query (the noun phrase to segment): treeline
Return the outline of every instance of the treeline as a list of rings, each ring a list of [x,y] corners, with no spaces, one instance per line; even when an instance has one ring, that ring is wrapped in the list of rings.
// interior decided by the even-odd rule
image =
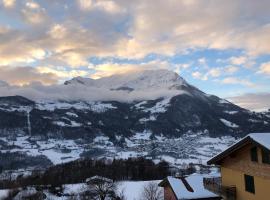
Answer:
[[[78,160],[67,163],[54,166],[48,169],[43,173],[34,172],[31,176],[25,177],[19,177],[14,181],[0,181],[0,188],[21,187],[31,185],[56,185],[54,186],[65,184],[78,183],[85,182],[85,179],[96,175],[103,176],[111,179],[116,181],[121,180],[153,180],[162,179],[169,175],[169,164],[164,161],[159,162],[161,163],[156,164],[151,160],[143,158],[130,158],[126,160],[121,159],[107,160],[94,160],[90,159]]]

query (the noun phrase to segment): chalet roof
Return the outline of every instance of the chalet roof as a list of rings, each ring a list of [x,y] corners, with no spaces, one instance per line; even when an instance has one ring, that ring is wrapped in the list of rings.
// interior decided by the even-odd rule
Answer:
[[[184,178],[180,178],[168,177],[161,182],[160,181],[159,186],[164,187],[167,185],[169,185],[173,191],[175,196],[179,200],[185,199],[186,200],[197,199],[212,198],[216,198],[219,196],[215,194],[204,188],[203,181],[204,175],[194,174]]]
[[[207,162],[207,164],[219,164],[220,161],[234,152],[242,148],[248,144],[254,144],[260,146],[265,149],[270,150],[270,133],[252,133],[250,134],[249,134],[245,137],[224,151],[214,157]]]

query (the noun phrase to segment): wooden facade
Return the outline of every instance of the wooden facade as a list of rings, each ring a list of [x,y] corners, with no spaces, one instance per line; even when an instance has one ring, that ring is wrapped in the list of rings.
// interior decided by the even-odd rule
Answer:
[[[253,144],[247,144],[246,146],[240,149],[232,155],[227,157],[222,161],[222,165],[220,165],[224,168],[228,168],[234,170],[240,171],[244,173],[251,174],[251,175],[260,177],[265,179],[269,179],[270,181],[270,164],[266,164],[262,163],[262,156],[261,151],[262,153],[262,147],[257,147],[258,162],[251,161],[251,159],[250,150],[257,145]]]
[[[219,155],[208,161],[208,164],[215,164],[220,165],[221,169],[221,187],[236,187],[236,200],[270,200],[270,164],[264,163],[263,164],[262,153],[264,151],[270,152],[267,148],[256,141],[252,140],[252,138],[247,137],[225,151]],[[270,139],[270,133],[269,135],[269,141]],[[248,177],[249,179],[245,178]]]

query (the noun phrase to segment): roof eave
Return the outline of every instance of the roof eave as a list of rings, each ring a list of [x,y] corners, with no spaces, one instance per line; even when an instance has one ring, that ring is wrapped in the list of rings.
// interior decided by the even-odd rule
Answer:
[[[214,157],[208,161],[207,162],[208,165],[213,165],[211,164],[220,165],[220,161],[230,154],[246,145],[250,142],[254,142],[254,140],[249,136],[246,137],[224,151]]]

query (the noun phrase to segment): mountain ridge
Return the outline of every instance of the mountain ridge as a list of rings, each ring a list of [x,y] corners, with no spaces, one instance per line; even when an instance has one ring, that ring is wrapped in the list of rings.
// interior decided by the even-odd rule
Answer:
[[[270,112],[256,113],[240,107],[224,99],[208,94],[189,84],[181,78],[175,78],[175,74],[170,74],[162,80],[164,84],[147,91],[154,91],[161,87],[166,89],[165,93],[171,90],[171,95],[154,96],[151,92],[152,99],[138,99],[131,101],[105,100],[107,101],[85,99],[33,100],[19,96],[0,97],[0,159],[2,153],[7,153],[11,148],[13,152],[23,152],[27,155],[34,156],[45,156],[54,164],[68,161],[83,157],[115,157],[126,158],[126,156],[149,156],[155,158],[172,158],[189,160],[201,157],[205,160],[213,154],[219,152],[237,138],[242,137],[251,132],[270,132]],[[104,95],[99,93],[100,91],[113,92],[110,88],[121,87],[121,98],[125,98],[134,93],[139,94],[137,90],[143,90],[160,80],[156,78],[143,79],[143,84],[135,82],[144,76],[137,75],[131,85],[122,80],[117,80],[119,84],[110,84],[109,78],[102,84],[107,90],[91,90],[97,92],[89,95]],[[69,95],[84,94],[90,86],[85,85],[83,81],[62,85],[59,89],[71,90]],[[179,86],[170,90],[171,85]]]

